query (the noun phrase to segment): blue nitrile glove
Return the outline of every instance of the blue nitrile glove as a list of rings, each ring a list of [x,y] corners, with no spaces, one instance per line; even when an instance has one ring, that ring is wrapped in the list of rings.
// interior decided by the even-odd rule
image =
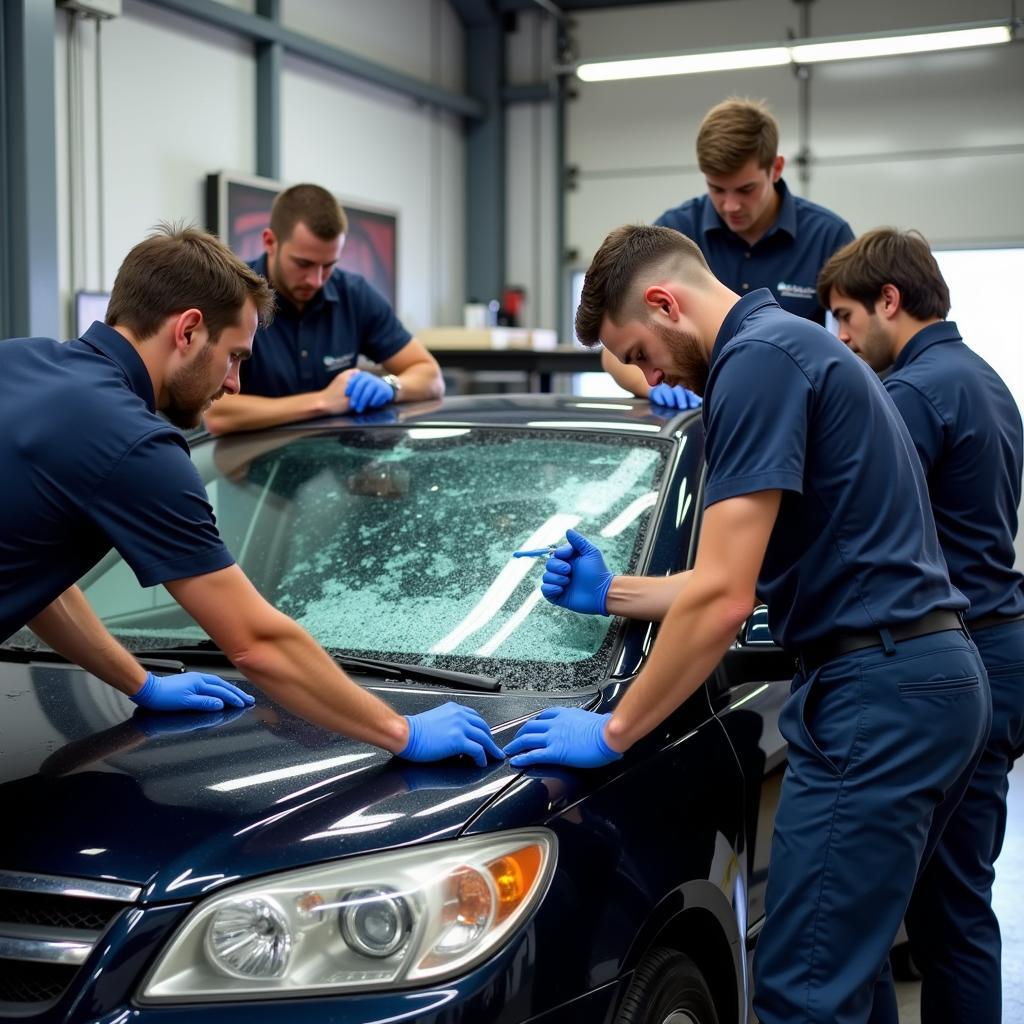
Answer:
[[[518,768],[539,764],[554,764],[585,768],[599,767],[621,758],[622,754],[610,748],[605,741],[603,733],[606,721],[612,717],[609,713],[603,715],[577,708],[559,707],[545,710],[522,726],[504,750],[509,757],[512,766]]]
[[[492,738],[488,725],[476,711],[454,702],[447,703],[419,714],[406,717],[409,727],[408,743],[398,756],[414,762],[428,762],[464,754],[468,755],[481,767],[486,767],[489,756],[500,760],[505,756]]]
[[[542,593],[551,603],[579,613],[607,615],[606,604],[607,595],[613,576],[609,571],[600,550],[575,530],[570,529],[565,532],[569,543],[557,548],[547,562],[541,588]]]
[[[374,374],[364,371],[356,371],[348,381],[345,390],[345,394],[350,400],[350,411],[358,414],[367,409],[379,407],[392,401],[395,395],[394,389]]]
[[[247,707],[255,704],[255,699],[231,683],[217,676],[196,672],[189,672],[157,677],[150,671],[142,688],[130,699],[139,706],[153,711],[219,711],[227,707]]]
[[[699,408],[702,404],[702,400],[699,396],[680,385],[672,385],[662,382],[650,389],[648,397],[651,402],[662,406],[684,410]]]

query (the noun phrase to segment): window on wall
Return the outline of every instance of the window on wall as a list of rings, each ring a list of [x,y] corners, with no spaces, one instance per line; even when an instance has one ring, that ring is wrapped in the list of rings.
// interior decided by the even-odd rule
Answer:
[[[949,318],[956,322],[966,343],[994,367],[1006,383],[1020,408],[1024,411],[1024,304],[1016,300],[1024,279],[1024,247],[935,250],[935,256],[950,290],[952,303]],[[620,396],[625,394],[606,373],[576,375],[576,393],[589,396]],[[572,273],[571,284],[573,317],[579,303],[584,273],[579,270]]]
[[[1024,307],[1018,299],[1024,276],[1024,247],[1004,248],[937,250],[934,254],[950,290],[951,302],[950,319],[956,322],[966,343],[991,365],[1006,383],[1020,408],[1024,409]]]

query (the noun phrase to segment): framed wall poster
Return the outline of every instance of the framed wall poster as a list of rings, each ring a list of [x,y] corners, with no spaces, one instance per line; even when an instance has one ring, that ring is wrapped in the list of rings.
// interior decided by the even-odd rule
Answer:
[[[270,210],[275,197],[286,185],[271,179],[220,172],[207,175],[206,190],[206,228],[217,234],[244,260],[253,260],[263,254],[262,231],[268,226]],[[338,266],[362,276],[380,292],[395,309],[397,293],[397,212],[349,202],[338,196],[348,218],[348,231]]]

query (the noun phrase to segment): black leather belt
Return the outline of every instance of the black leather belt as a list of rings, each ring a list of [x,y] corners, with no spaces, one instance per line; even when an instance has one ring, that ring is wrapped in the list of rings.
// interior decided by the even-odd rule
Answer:
[[[797,663],[801,672],[808,674],[827,662],[844,655],[857,651],[886,645],[880,630],[830,636],[807,645],[798,652]],[[887,630],[893,641],[901,641],[942,631],[964,629],[959,613],[947,610],[936,610],[914,621],[891,625]]]
[[[1024,613],[1011,616],[1007,616],[994,613],[968,621],[967,625],[969,632],[975,632],[992,627],[1018,621],[1024,620]]]

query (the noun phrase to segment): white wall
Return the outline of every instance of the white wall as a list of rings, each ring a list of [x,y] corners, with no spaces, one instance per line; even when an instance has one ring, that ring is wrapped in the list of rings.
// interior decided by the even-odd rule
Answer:
[[[935,246],[1024,243],[1024,43],[978,50],[818,65],[812,69],[810,147],[815,161],[809,187],[803,187],[793,165],[785,175],[790,188],[838,211],[859,232],[883,223],[919,228]],[[579,188],[567,195],[567,245],[577,249],[584,266],[609,229],[626,222],[649,222],[669,207],[705,190],[694,152],[695,132],[706,110],[731,94],[767,98],[780,123],[782,153],[790,158],[799,150],[799,85],[791,69],[777,68],[613,83],[578,83],[568,114],[568,161],[579,169]],[[657,4],[574,13],[577,56],[583,60],[785,40],[788,30],[800,35],[799,8],[790,0],[699,0],[676,4]],[[894,30],[1009,17],[1006,0],[860,0],[816,0],[810,7],[810,36]],[[510,120],[509,176],[520,175],[536,156],[529,125],[520,117]],[[510,224],[509,263],[522,260],[525,232],[550,229],[545,218],[532,209]],[[509,52],[526,46],[531,16],[523,16]],[[535,312],[540,323],[553,323],[552,305]],[[550,234],[538,247],[550,252]]]
[[[83,106],[84,198],[71,188],[69,160],[73,130],[67,97],[68,23],[65,12],[59,12],[56,45],[58,116],[57,130],[62,304],[69,336],[73,288],[109,290],[122,256],[160,220],[177,219],[203,224],[205,174],[222,170],[255,174],[255,60],[251,43],[149,3],[125,0],[123,15],[101,27],[101,63],[103,164],[102,239],[106,259],[99,265],[100,218],[96,172],[95,30],[91,22],[80,30],[83,54],[77,74]],[[459,120],[306,61],[288,57],[282,83],[282,180],[312,180],[363,204],[396,209],[399,214],[398,314],[412,331],[435,322],[458,322],[463,296],[463,143]],[[286,26],[456,92],[462,90],[462,29],[445,0],[398,0],[369,4],[355,0],[284,0],[281,19]],[[73,250],[70,224],[85,223]],[[231,6],[252,12],[252,0],[231,0]]]

